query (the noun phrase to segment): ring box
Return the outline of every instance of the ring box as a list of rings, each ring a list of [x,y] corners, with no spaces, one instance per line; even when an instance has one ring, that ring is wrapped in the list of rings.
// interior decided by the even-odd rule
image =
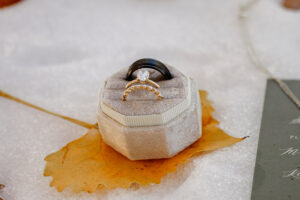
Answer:
[[[156,95],[146,90],[136,90],[131,92],[128,96],[126,101],[122,101],[122,95],[128,82],[125,80],[127,69],[124,69],[109,77],[105,82],[100,91],[97,116],[100,132],[106,144],[107,144],[131,160],[142,160],[151,159],[170,158],[186,148],[200,138],[202,134],[201,113],[201,106],[198,91],[193,80],[172,67],[168,66],[173,78],[169,80],[162,80],[161,74],[155,70],[149,69],[151,79],[160,85],[159,90],[165,98],[158,100]]]

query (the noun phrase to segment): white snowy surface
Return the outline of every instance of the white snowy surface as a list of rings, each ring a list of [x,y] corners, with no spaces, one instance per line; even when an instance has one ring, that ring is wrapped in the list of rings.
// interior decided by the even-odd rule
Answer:
[[[218,0],[203,1],[195,0],[115,0],[109,1],[91,0],[87,1],[71,0],[48,1],[44,0],[27,0],[14,6],[0,10],[0,89],[45,108],[92,123],[96,122],[96,112],[98,89],[107,76],[143,57],[153,57],[172,65],[196,80],[199,88],[207,90],[216,110],[215,117],[221,122],[220,126],[228,133],[236,137],[251,136],[246,140],[237,144],[194,159],[175,173],[170,174],[164,178],[161,184],[133,189],[118,189],[90,194],[83,192],[76,194],[71,193],[69,189],[61,193],[49,187],[50,177],[43,177],[44,159],[46,155],[59,149],[67,143],[83,135],[86,129],[0,97],[0,183],[7,185],[0,193],[5,200],[22,200],[129,199],[150,200],[154,199],[221,200],[246,200],[250,198],[251,188],[265,87],[267,77],[251,65],[247,57],[239,33],[237,16],[238,8],[245,1],[231,0],[222,1]],[[280,6],[280,0],[264,0],[256,5],[249,17],[251,34],[262,59],[273,73],[281,78],[292,79],[300,79],[300,12],[286,10]]]

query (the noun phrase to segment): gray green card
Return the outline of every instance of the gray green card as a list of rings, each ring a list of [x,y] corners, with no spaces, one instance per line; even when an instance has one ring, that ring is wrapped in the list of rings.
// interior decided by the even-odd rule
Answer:
[[[268,80],[266,90],[264,107],[261,125],[256,162],[251,200],[300,200],[300,111],[290,99],[286,96],[275,82],[271,80]],[[300,98],[300,80],[285,80],[284,82],[288,85],[298,98]]]

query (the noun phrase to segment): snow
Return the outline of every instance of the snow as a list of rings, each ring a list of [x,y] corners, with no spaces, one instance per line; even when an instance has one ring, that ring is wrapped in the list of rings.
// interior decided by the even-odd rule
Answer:
[[[247,140],[232,146],[195,158],[176,172],[165,177],[161,184],[148,186],[137,189],[118,189],[90,194],[83,192],[74,195],[69,189],[61,193],[48,186],[51,178],[43,177],[44,157],[84,134],[86,129],[0,97],[0,183],[7,185],[0,193],[5,200],[104,199],[133,199],[146,200],[150,199],[245,200],[250,198],[256,151],[267,76],[254,67],[248,59],[238,28],[238,8],[245,1],[231,0],[224,1],[174,0],[116,0],[112,1],[94,0],[85,1],[73,0],[48,1],[44,0],[27,0],[13,6],[0,10],[0,89],[25,100],[53,111],[92,123],[96,122],[96,113],[98,90],[107,76],[143,57],[153,57],[174,66],[197,81],[199,89],[207,90],[216,110],[215,117],[221,122],[220,127],[230,134],[237,137],[250,136]],[[300,79],[300,13],[282,8],[278,0],[263,0],[255,6],[249,17],[249,28],[259,54],[270,71],[280,78],[289,79]]]

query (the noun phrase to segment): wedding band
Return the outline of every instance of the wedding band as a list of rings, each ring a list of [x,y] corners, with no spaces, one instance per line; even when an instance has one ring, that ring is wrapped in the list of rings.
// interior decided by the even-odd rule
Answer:
[[[144,59],[140,59],[134,62],[129,68],[125,79],[129,81],[133,80],[132,75],[136,70],[147,68],[151,68],[154,69],[162,74],[163,78],[163,80],[168,80],[172,79],[172,76],[170,72],[166,66],[161,62],[157,60],[150,58],[142,58]]]
[[[163,97],[160,92],[160,91],[153,87],[148,85],[134,85],[132,86],[131,86],[124,91],[123,97],[123,101],[126,101],[127,97],[129,93],[135,90],[142,89],[144,89],[150,91],[156,95],[157,95],[157,96],[160,101]]]
[[[129,93],[135,90],[142,89],[150,91],[155,94],[156,94],[159,100],[163,98],[163,97],[158,89],[155,89],[160,87],[158,84],[153,81],[149,79],[150,74],[148,70],[144,69],[139,69],[137,73],[137,78],[134,80],[129,82],[125,87],[126,89],[123,94],[123,101],[126,101],[127,97]],[[138,85],[132,85],[136,83],[142,83]],[[147,85],[145,84],[147,83],[152,85],[154,86]]]

